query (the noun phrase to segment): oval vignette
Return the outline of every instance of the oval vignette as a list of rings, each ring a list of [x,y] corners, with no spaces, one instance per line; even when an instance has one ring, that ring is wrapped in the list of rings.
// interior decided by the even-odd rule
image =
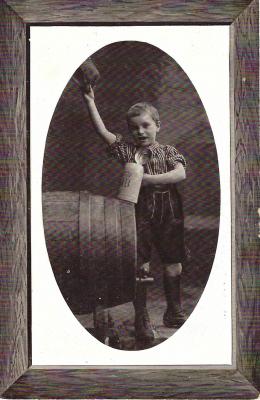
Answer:
[[[157,345],[172,335],[177,329],[164,327],[162,320],[166,305],[163,285],[162,264],[155,250],[152,255],[151,270],[155,281],[148,286],[148,309],[156,339],[151,343],[141,343],[134,337],[134,310],[132,302],[134,294],[136,245],[135,218],[134,206],[116,199],[122,172],[121,164],[109,156],[106,146],[93,130],[87,108],[78,86],[71,78],[63,92],[55,109],[47,136],[43,167],[43,214],[46,243],[50,261],[58,286],[72,312],[85,328],[99,340],[112,347],[124,350],[139,350]],[[128,140],[126,113],[130,106],[143,100],[151,103],[160,111],[161,129],[157,138],[159,143],[173,145],[187,160],[186,180],[177,185],[182,197],[185,220],[185,240],[188,256],[183,265],[181,284],[182,308],[188,317],[195,307],[207,283],[214,259],[218,238],[220,206],[220,191],[218,161],[214,137],[204,107],[190,79],[178,64],[168,55],[158,48],[144,42],[128,41],[113,43],[102,48],[90,57],[101,75],[95,86],[95,99],[100,113],[108,129],[121,135]],[[97,304],[97,293],[106,303],[105,309]],[[126,251],[125,242],[129,245]]]

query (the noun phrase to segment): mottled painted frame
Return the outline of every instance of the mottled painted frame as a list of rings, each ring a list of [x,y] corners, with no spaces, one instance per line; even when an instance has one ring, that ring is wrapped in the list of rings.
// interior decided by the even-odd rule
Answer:
[[[258,397],[259,375],[259,319],[260,315],[258,233],[259,167],[258,148],[259,120],[259,61],[258,0],[191,0],[165,1],[152,0],[148,2],[105,0],[93,1],[89,0],[0,0],[0,147],[1,151],[0,172],[0,207],[1,213],[0,230],[0,277],[0,324],[1,328],[0,343],[0,392],[4,398],[115,398],[155,399],[162,398],[187,399],[231,399],[236,398],[249,399]],[[232,367],[221,368],[207,367],[188,368],[174,367],[159,369],[155,367],[145,369],[116,367],[95,369],[77,366],[66,368],[53,367],[49,368],[31,366],[30,295],[30,188],[29,165],[28,71],[26,66],[28,46],[28,30],[31,25],[44,24],[54,25],[63,24],[111,24],[165,24],[230,24],[230,102],[231,118],[232,168],[233,244],[233,284],[236,289],[236,320],[233,327],[235,342],[234,362]]]

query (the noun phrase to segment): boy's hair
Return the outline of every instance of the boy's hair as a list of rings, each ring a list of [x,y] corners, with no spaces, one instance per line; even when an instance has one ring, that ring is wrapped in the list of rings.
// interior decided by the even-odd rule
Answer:
[[[148,113],[156,123],[157,125],[160,121],[159,114],[157,109],[151,104],[146,102],[139,102],[130,107],[128,111],[127,112],[127,120],[129,123],[129,119],[140,115],[144,112]]]

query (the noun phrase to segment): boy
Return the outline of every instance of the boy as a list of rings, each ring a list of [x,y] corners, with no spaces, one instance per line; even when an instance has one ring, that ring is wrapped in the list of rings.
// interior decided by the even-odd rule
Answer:
[[[121,137],[108,131],[103,122],[95,105],[93,89],[89,84],[82,93],[87,105],[94,128],[103,140],[109,145],[111,154],[123,163],[137,161],[143,163],[144,171],[141,189],[136,207],[137,241],[137,247],[138,267],[139,271],[149,271],[152,243],[156,248],[162,261],[164,269],[164,287],[167,304],[167,308],[163,316],[163,322],[166,327],[180,327],[185,321],[185,316],[181,308],[180,291],[180,277],[182,270],[182,263],[185,257],[184,240],[184,223],[181,199],[175,184],[185,179],[185,171],[186,163],[182,155],[180,155],[174,147],[167,145],[161,145],[155,140],[160,128],[159,112],[151,105],[147,103],[137,103],[128,110],[127,119],[129,132],[134,139],[134,143],[123,142]],[[134,302],[135,314],[135,333],[137,340],[153,342],[154,336],[146,307],[146,284],[138,283]]]

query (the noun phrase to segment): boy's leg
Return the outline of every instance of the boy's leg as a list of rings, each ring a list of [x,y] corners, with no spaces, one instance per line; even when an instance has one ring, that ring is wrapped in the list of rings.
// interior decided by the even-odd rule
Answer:
[[[151,326],[149,317],[146,305],[147,297],[147,287],[146,283],[138,282],[136,286],[136,293],[135,298],[133,303],[135,311],[135,335],[138,340],[147,341],[153,341],[154,337],[154,334]],[[139,268],[147,269],[147,263],[146,263]]]
[[[174,263],[172,264],[164,264],[164,288],[166,299],[167,305],[167,309],[163,317],[163,321],[165,326],[170,328],[174,327],[179,328],[185,322],[186,318],[181,306],[181,281],[182,263]]]

